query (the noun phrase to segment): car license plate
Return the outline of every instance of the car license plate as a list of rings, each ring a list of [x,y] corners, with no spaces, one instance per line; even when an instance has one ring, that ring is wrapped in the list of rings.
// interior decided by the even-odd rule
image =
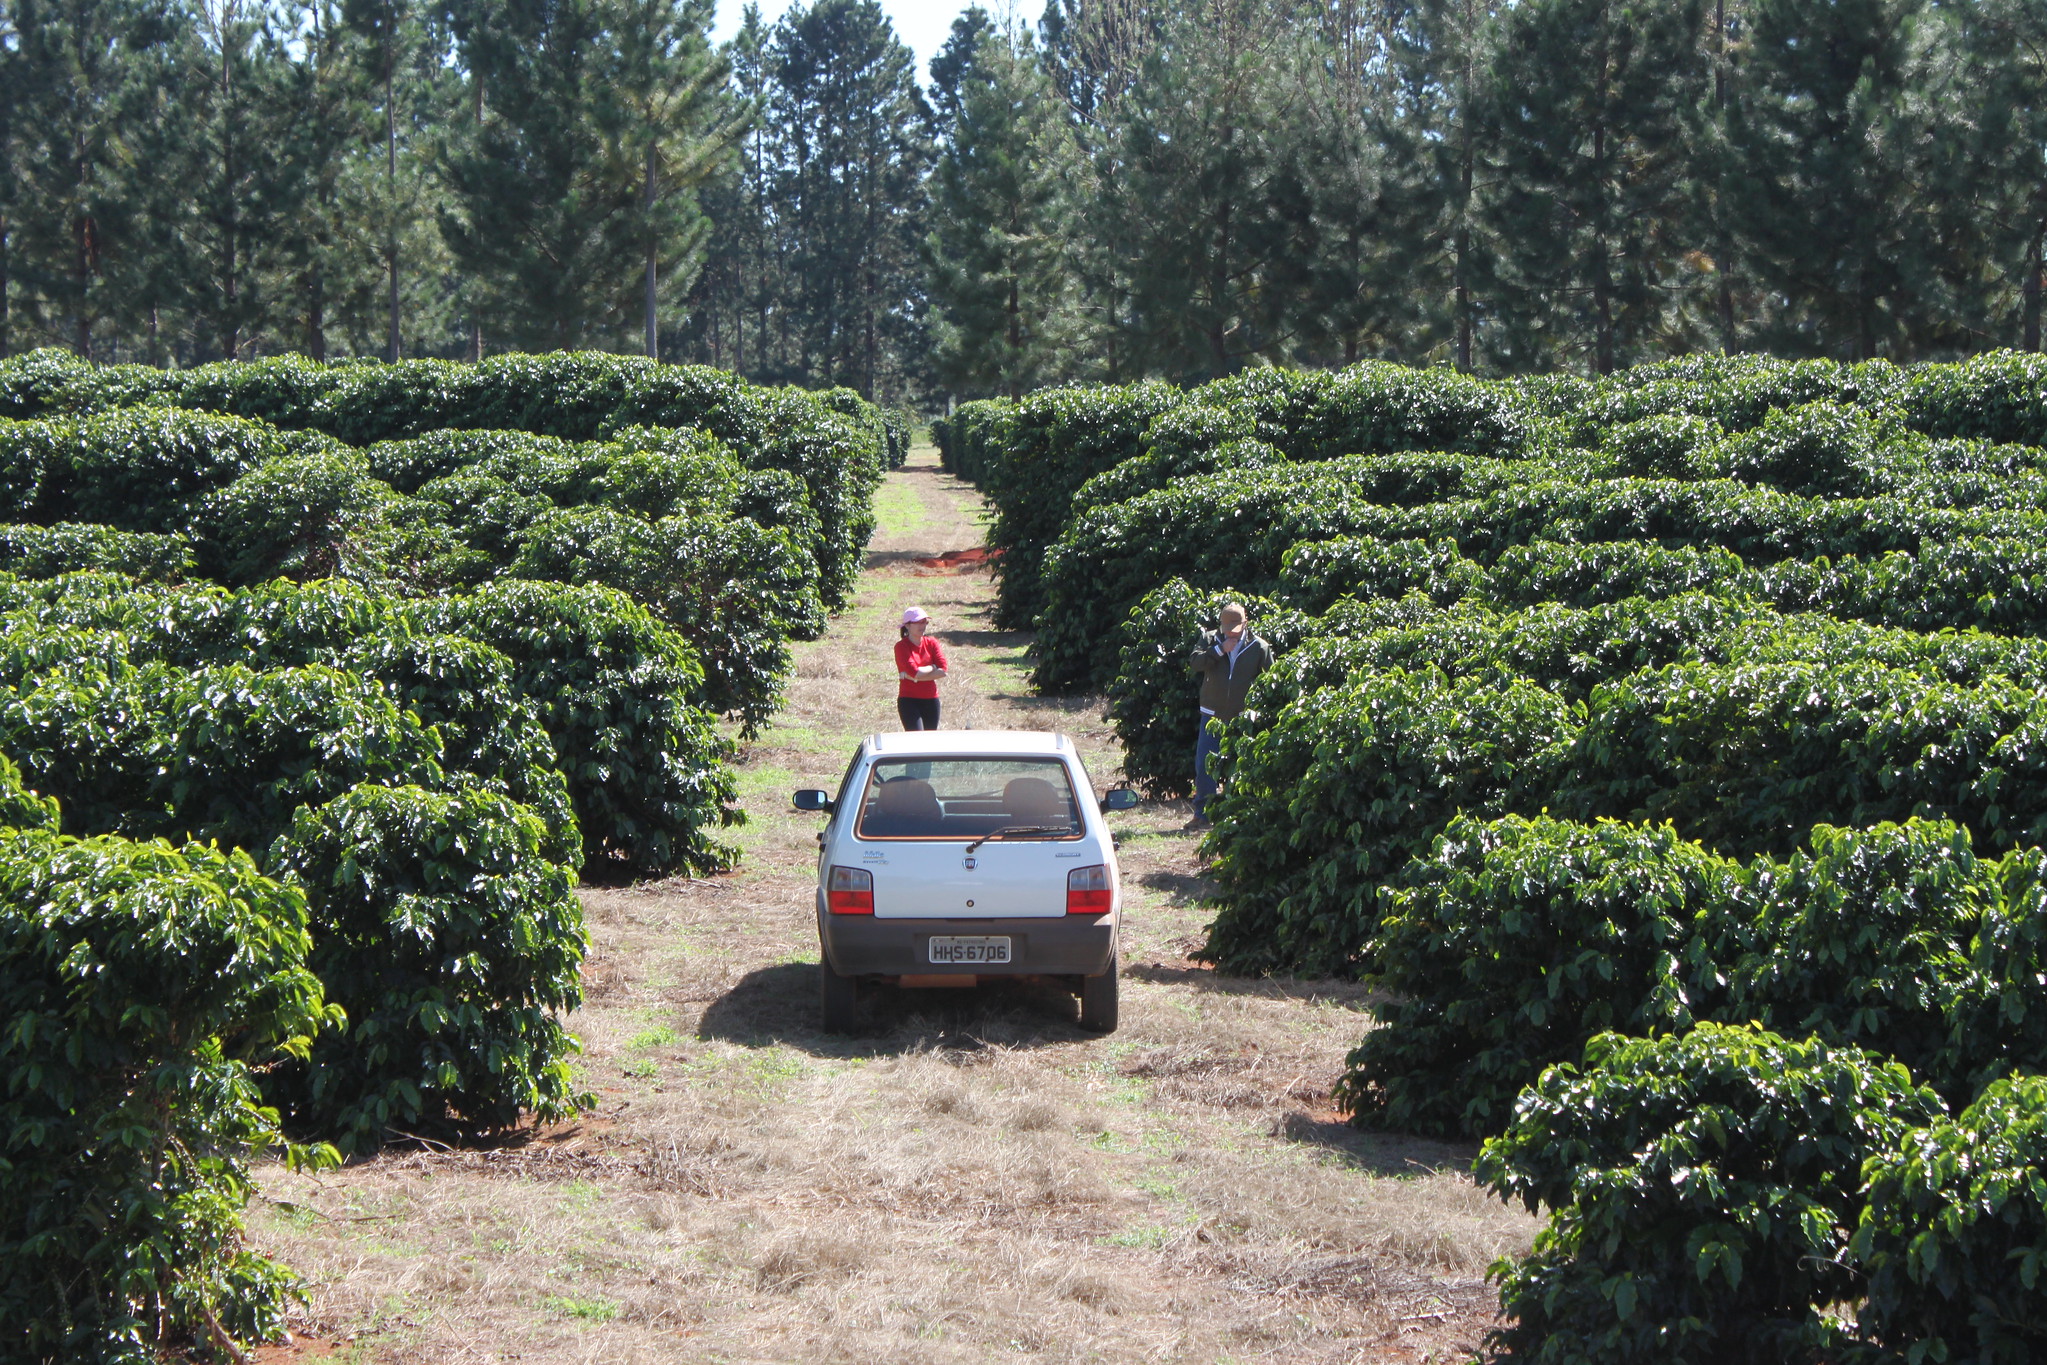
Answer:
[[[1011,960],[1011,938],[1000,937],[933,936],[928,941],[928,961],[934,964],[957,965],[980,964],[1008,964]]]

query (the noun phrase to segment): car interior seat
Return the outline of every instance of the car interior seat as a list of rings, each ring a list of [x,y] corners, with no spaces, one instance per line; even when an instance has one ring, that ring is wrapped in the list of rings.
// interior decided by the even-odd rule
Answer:
[[[907,777],[881,783],[877,790],[874,814],[863,823],[862,833],[886,837],[907,837],[941,834],[943,821],[943,811],[931,782]]]
[[[1070,801],[1063,799],[1050,781],[1035,777],[1019,777],[1010,780],[1004,787],[1004,804],[1010,821],[1016,824],[1069,826],[1074,822]]]

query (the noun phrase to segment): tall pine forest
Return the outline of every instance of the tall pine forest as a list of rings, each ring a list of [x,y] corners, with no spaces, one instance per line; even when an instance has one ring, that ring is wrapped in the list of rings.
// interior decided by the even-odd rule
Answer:
[[[2043,244],[2047,244],[2047,4],[2024,0],[1056,0],[1033,22],[969,7],[924,70],[873,0],[814,0],[770,21],[750,7],[733,40],[714,43],[712,0],[0,0],[0,354],[58,345],[95,360],[175,366],[296,351],[329,362],[595,348],[715,365],[762,382],[850,386],[883,404],[924,409],[1072,381],[1201,380],[1259,365],[1329,367],[1373,357],[1487,373],[1596,373],[1701,350],[1907,361],[2041,345]]]

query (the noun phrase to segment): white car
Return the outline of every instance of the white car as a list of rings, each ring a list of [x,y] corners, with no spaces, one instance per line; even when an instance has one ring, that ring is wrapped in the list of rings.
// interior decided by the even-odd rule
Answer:
[[[850,1031],[862,982],[884,982],[909,987],[973,986],[994,978],[1054,979],[1079,995],[1081,1027],[1105,1033],[1117,1027],[1120,888],[1115,848],[1101,811],[1131,809],[1138,797],[1126,788],[1108,792],[1099,802],[1070,739],[1050,732],[968,731],[877,733],[862,741],[836,794],[814,789],[796,792],[795,807],[832,815],[820,841],[816,906],[821,946],[821,996],[825,1027],[834,1032]]]

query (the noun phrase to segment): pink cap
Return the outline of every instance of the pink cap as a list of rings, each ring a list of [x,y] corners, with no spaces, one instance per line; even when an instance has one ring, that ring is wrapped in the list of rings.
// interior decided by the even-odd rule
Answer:
[[[922,608],[913,606],[906,609],[902,615],[902,623],[906,625],[911,623],[925,621],[929,619],[926,612]]]

